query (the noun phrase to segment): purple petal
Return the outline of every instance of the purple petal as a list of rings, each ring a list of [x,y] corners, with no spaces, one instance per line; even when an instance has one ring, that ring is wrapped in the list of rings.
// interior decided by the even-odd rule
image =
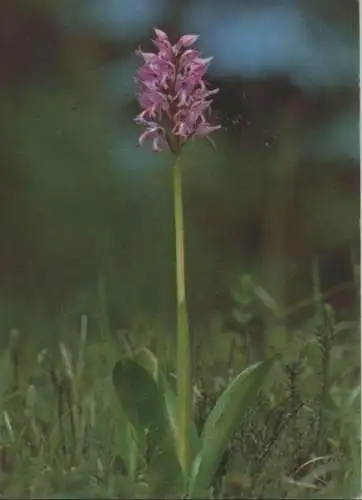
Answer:
[[[143,132],[139,138],[139,145],[142,146],[146,140],[147,140],[152,137],[153,137],[154,134],[149,130],[148,130],[144,132]]]
[[[156,54],[147,52],[143,52],[140,48],[136,50],[136,55],[141,56],[147,64],[148,63],[155,57],[156,57]]]
[[[206,58],[200,58],[200,64],[202,61],[202,64],[208,66],[213,59],[213,56]]]
[[[220,125],[214,126],[212,126],[207,123],[200,123],[197,127],[193,135],[195,137],[206,137],[216,130],[220,129],[221,127]]]
[[[152,122],[150,122],[143,117],[142,113],[138,115],[134,118],[134,120],[138,125],[149,126],[150,124],[153,125],[157,125]]]
[[[142,145],[145,141],[145,140],[152,139],[152,140],[157,137],[165,137],[165,130],[160,126],[156,124],[154,126],[153,122],[152,124],[146,131],[142,133],[139,139],[139,143]]]
[[[159,51],[158,57],[159,56],[161,56],[166,58],[171,59],[172,55],[172,46],[168,39],[167,35],[165,34],[165,37],[158,37],[154,40],[152,40],[153,44],[156,46]],[[161,30],[157,30],[163,33]]]
[[[165,149],[166,145],[166,141],[165,137],[158,136],[154,138],[152,142],[152,150],[155,152],[161,152]]]
[[[181,122],[176,124],[172,131],[173,134],[176,135],[186,138],[189,136],[189,131],[187,126],[185,122]]]
[[[195,58],[199,57],[199,53],[197,50],[189,49],[185,51],[184,51],[180,57],[180,59],[179,63],[180,67],[183,67],[188,64],[192,62]]]
[[[154,28],[154,33],[155,31],[156,37],[160,40],[168,40],[168,36],[167,35],[163,30],[156,28]]]
[[[186,48],[192,45],[196,42],[199,37],[199,35],[194,35],[191,34],[187,35],[183,35],[179,40],[176,45],[176,49],[179,50],[183,49],[181,48]]]
[[[139,145],[143,145],[147,140],[152,140],[152,147],[153,151],[158,152],[164,150],[167,144],[166,139],[166,134],[165,129],[157,124],[157,123],[145,120],[141,113],[136,119],[139,124],[146,125],[147,129],[143,132],[139,138]]]

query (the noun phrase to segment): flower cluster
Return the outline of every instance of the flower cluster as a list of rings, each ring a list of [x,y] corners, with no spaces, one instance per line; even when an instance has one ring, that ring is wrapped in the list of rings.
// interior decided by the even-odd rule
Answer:
[[[171,44],[165,32],[155,28],[156,39],[152,41],[157,49],[158,53],[146,53],[138,49],[137,54],[143,57],[144,63],[138,71],[137,81],[139,85],[138,98],[142,111],[136,118],[137,123],[146,127],[139,140],[141,145],[147,140],[152,140],[153,151],[162,151],[168,146],[172,152],[177,153],[186,141],[192,138],[208,138],[209,134],[221,126],[211,126],[206,117],[212,102],[211,96],[217,93],[219,89],[208,89],[204,76],[212,58],[201,58],[199,51],[189,48],[198,40],[198,35],[183,35],[175,45]]]

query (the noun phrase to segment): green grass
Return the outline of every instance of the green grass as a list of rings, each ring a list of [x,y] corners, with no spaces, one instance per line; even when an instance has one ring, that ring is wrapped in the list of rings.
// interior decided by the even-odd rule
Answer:
[[[0,367],[0,494],[2,498],[133,498],[148,497],[146,474],[147,461],[144,455],[132,452],[127,423],[115,395],[111,375],[114,364],[127,349],[135,349],[125,335],[103,334],[102,341],[88,339],[87,317],[83,316],[75,334],[59,343],[58,349],[36,351],[29,340],[23,339],[21,332],[11,331],[7,348],[3,351]],[[210,498],[355,498],[360,486],[360,374],[359,325],[352,321],[337,322],[330,308],[322,306],[318,317],[307,318],[299,328],[278,334],[278,326],[266,333],[267,343],[264,354],[278,360],[255,407],[251,408],[232,441],[210,489]],[[199,342],[194,383],[194,415],[200,429],[215,400],[231,375],[249,362],[241,334],[223,331],[222,322],[213,322],[206,342]],[[155,329],[142,334],[129,332],[133,343],[153,345],[162,364],[171,368],[175,358],[170,343],[163,343],[156,339],[167,338],[164,331],[160,337]]]

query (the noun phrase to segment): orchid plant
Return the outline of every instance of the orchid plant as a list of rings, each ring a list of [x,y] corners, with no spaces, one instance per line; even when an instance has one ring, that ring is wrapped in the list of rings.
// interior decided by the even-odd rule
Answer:
[[[145,427],[157,443],[155,460],[159,467],[160,456],[164,457],[162,483],[166,484],[171,475],[171,484],[167,487],[154,486],[153,493],[157,496],[170,493],[204,497],[230,439],[243,414],[257,394],[266,373],[270,367],[270,363],[257,363],[241,372],[229,385],[220,397],[205,424],[200,441],[192,417],[192,388],[190,342],[185,285],[183,208],[182,202],[181,149],[188,141],[198,138],[206,138],[214,144],[209,135],[221,126],[209,123],[211,112],[212,98],[220,89],[210,87],[204,77],[212,58],[203,58],[198,50],[193,47],[199,35],[188,34],[183,36],[173,45],[164,31],[155,28],[155,53],[144,52],[138,48],[137,53],[143,61],[135,80],[139,87],[138,100],[141,110],[134,121],[145,128],[139,139],[140,146],[151,140],[153,152],[169,151],[174,155],[173,178],[176,257],[177,326],[177,398],[173,393],[160,368],[157,358],[147,349],[143,349],[131,358],[123,359],[117,363],[113,371],[114,384],[130,422],[132,432],[138,434],[138,443],[143,440]]]
[[[136,118],[137,122],[146,126],[146,131],[141,134],[139,141],[142,145],[146,139],[152,140],[154,151],[162,151],[168,146],[173,153],[177,155],[174,165],[174,208],[176,240],[176,247],[178,326],[177,332],[178,374],[179,413],[180,417],[179,425],[180,437],[179,449],[181,465],[186,473],[189,469],[189,450],[188,441],[185,437],[189,431],[189,423],[191,416],[191,380],[189,334],[185,293],[184,258],[184,236],[181,177],[179,155],[182,147],[190,138],[201,137],[208,137],[210,133],[219,128],[208,123],[205,115],[212,103],[211,97],[219,89],[209,90],[203,77],[212,58],[203,59],[197,50],[189,48],[198,40],[198,35],[183,35],[175,45],[171,44],[166,33],[159,29],[155,29],[156,38],[154,44],[158,50],[157,54],[138,51],[145,61],[138,73],[138,82],[140,89],[138,98],[142,111]]]

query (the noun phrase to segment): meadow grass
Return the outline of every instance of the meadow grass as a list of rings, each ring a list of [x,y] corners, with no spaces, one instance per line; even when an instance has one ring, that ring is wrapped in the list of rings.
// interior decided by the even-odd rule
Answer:
[[[0,368],[1,413],[0,418],[0,496],[4,498],[149,498],[146,473],[147,457],[130,443],[129,425],[116,398],[111,376],[113,366],[120,357],[143,345],[152,345],[160,361],[172,379],[175,354],[172,341],[166,342],[168,333],[146,326],[137,325],[137,333],[103,331],[102,335],[89,337],[88,317],[83,314],[73,333],[60,341],[56,349],[37,349],[16,330],[10,331],[8,346],[3,350]],[[278,335],[278,326],[270,327],[264,356],[274,356],[277,361],[255,406],[250,408],[237,433],[231,442],[210,488],[210,498],[354,498],[360,487],[360,375],[359,324],[354,321],[337,321],[330,307],[323,304],[318,315],[307,319],[300,327]],[[217,397],[232,375],[250,362],[243,334],[223,330],[222,321],[213,321],[206,340],[204,333],[197,336],[194,376],[194,417],[200,430]]]

